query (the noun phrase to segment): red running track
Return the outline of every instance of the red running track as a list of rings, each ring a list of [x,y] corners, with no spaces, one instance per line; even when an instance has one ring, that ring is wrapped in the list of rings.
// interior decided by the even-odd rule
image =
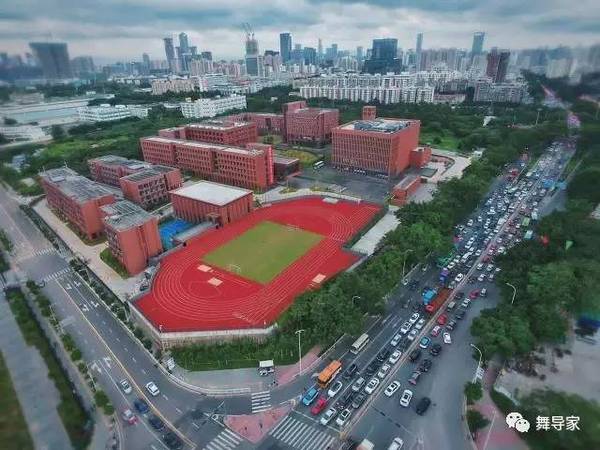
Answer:
[[[321,274],[329,278],[353,264],[358,257],[342,249],[342,245],[367,224],[378,210],[379,206],[363,202],[359,204],[341,200],[334,204],[325,202],[319,196],[275,203],[258,209],[236,222],[217,230],[211,230],[188,242],[187,246],[163,258],[159,271],[154,280],[151,292],[138,300],[135,305],[156,328],[161,328],[163,332],[186,331],[202,331],[253,328],[262,328],[273,323],[301,292],[315,286],[312,279]],[[326,236],[318,244],[290,265],[271,281],[264,285],[212,266],[210,272],[204,272],[198,269],[202,256],[265,220],[291,225]],[[218,287],[208,282],[213,278],[223,281]]]

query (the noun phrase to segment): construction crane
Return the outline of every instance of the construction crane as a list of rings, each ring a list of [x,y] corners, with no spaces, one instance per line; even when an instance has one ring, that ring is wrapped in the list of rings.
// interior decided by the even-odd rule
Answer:
[[[248,23],[246,22],[242,24],[242,26],[246,34],[246,39],[249,40],[254,38],[254,32],[252,26]]]

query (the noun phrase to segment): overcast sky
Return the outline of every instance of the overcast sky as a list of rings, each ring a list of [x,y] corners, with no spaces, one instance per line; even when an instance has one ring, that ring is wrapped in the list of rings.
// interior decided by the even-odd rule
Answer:
[[[294,43],[316,47],[318,37],[322,38],[324,47],[336,42],[340,49],[355,49],[358,44],[368,49],[374,37],[396,37],[401,48],[414,48],[416,33],[424,32],[424,48],[443,47],[470,48],[473,31],[486,31],[485,47],[529,48],[543,46],[590,44],[600,42],[600,1],[595,0],[260,0],[3,0],[0,6],[0,50],[18,54],[28,51],[28,41],[67,41],[71,56],[90,55],[101,61],[140,59],[144,51],[153,59],[165,59],[162,37],[187,32],[191,43],[201,50],[211,50],[216,59],[242,58],[244,35],[241,23],[248,22],[254,28],[261,50],[279,48],[278,33],[288,31],[292,33]]]

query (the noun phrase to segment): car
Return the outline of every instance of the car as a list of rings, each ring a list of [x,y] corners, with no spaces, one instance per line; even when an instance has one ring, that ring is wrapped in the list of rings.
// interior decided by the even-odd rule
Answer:
[[[392,365],[397,363],[399,360],[402,354],[402,352],[398,350],[395,350],[389,358],[388,361],[388,363]]]
[[[149,381],[145,386],[146,390],[154,397],[158,396],[160,393],[160,391],[156,384],[152,381]]]
[[[320,424],[326,427],[337,414],[338,412],[337,408],[331,407],[321,416],[320,420]]]
[[[395,380],[389,385],[388,385],[384,392],[384,393],[387,397],[391,397],[400,387],[400,382],[396,380]]]
[[[322,396],[318,398],[318,399],[310,410],[312,415],[317,415],[319,414],[324,410],[328,403],[328,398]]]
[[[400,332],[403,334],[405,334],[409,332],[412,326],[411,322],[405,321],[400,328]]]
[[[431,403],[431,400],[427,397],[423,397],[419,402],[416,407],[415,410],[417,414],[421,415],[425,414]]]
[[[446,321],[447,322],[448,317],[446,314],[442,314],[437,318],[436,323],[441,326],[445,325]]]
[[[420,331],[424,326],[426,322],[424,318],[420,319],[419,320],[415,325],[415,329]]]
[[[336,424],[341,428],[345,425],[350,416],[352,412],[349,408],[345,408],[340,414],[337,418],[336,420]]]
[[[481,298],[482,297],[486,297],[487,295],[487,290],[486,288],[482,288],[479,294]]]
[[[140,414],[144,414],[148,412],[149,412],[150,409],[148,403],[143,399],[139,398],[135,400],[134,401],[134,407]]]
[[[436,337],[440,334],[442,327],[438,325],[437,325],[433,327],[430,333],[430,334],[432,337]]]
[[[382,362],[388,359],[390,354],[391,354],[391,350],[390,349],[386,347],[379,352],[377,356],[377,360],[380,362]]]
[[[163,441],[167,446],[169,449],[174,450],[179,450],[183,448],[183,443],[179,437],[172,431],[169,431],[162,436]]]
[[[460,283],[463,279],[464,278],[464,274],[463,273],[459,273],[455,278],[454,280],[457,284]]]
[[[500,267],[496,267],[495,269],[495,273],[497,273],[501,271],[501,268]]]
[[[479,290],[477,289],[475,289],[471,291],[469,295],[469,299],[474,300],[472,299],[476,299],[479,295]]]
[[[371,394],[376,390],[380,383],[379,379],[375,377],[373,377],[367,384],[364,390],[367,394]]]
[[[488,254],[484,256],[482,260],[484,263],[488,263],[490,262],[493,255],[492,256]]]
[[[451,335],[449,333],[445,332],[443,334],[443,340],[445,344],[451,344],[452,342]]]
[[[464,291],[458,291],[455,296],[455,300],[462,300],[465,296],[465,295]]]
[[[343,378],[348,380],[350,379],[357,373],[358,369],[358,365],[354,363],[347,368],[343,375]]]
[[[399,402],[401,406],[405,407],[409,406],[413,396],[413,392],[409,389],[405,389],[403,392]]]
[[[408,335],[407,338],[409,341],[413,341],[416,337],[419,332],[419,330],[417,330],[416,328],[412,330],[411,331]]]
[[[148,421],[152,428],[158,431],[162,431],[165,427],[164,422],[157,416],[153,414],[152,414],[148,417]]]
[[[466,314],[466,310],[461,308],[456,312],[454,317],[455,317],[456,320],[462,320]]]
[[[388,447],[388,449],[386,450],[398,450],[402,449],[404,442],[400,437],[396,437]]]
[[[483,273],[482,273],[477,277],[477,281],[480,282],[484,282],[486,278],[486,275]]]
[[[494,274],[495,273],[490,273],[487,278],[489,282],[493,282],[495,277]]]
[[[413,313],[409,320],[408,320],[411,324],[412,325],[418,321],[420,317],[420,314],[418,313]]]
[[[302,399],[303,404],[306,406],[310,406],[317,397],[319,393],[318,389],[317,388],[313,386],[306,392]]]
[[[336,404],[336,406],[340,411],[348,407],[351,403],[357,394],[356,392],[348,391],[350,392],[346,392]]]
[[[432,361],[429,359],[424,359],[421,363],[418,369],[420,372],[425,373],[429,371],[431,369],[432,365]]]
[[[359,377],[354,383],[351,388],[352,391],[356,392],[360,391],[363,386],[365,383],[365,378],[361,377]]]
[[[383,364],[380,369],[377,375],[380,379],[382,379],[386,377],[388,373],[391,368],[391,366],[387,364]]]
[[[137,423],[138,419],[136,415],[130,410],[132,409],[127,408],[122,411],[121,416],[124,421],[128,424],[132,425],[136,423]]]
[[[396,334],[392,339],[390,342],[390,344],[392,347],[396,347],[402,338],[402,335],[400,334]]]
[[[448,289],[452,290],[453,289],[456,287],[456,282],[453,280],[449,283],[448,288]]]
[[[486,271],[489,272],[493,271],[494,269],[494,265],[492,264],[488,264],[487,268],[486,266]]]
[[[477,277],[475,276],[470,276],[467,281],[470,284],[472,284],[476,282],[477,281]]]
[[[445,330],[453,331],[457,324],[456,320],[453,319],[448,322],[445,327],[447,329]]]
[[[123,379],[119,381],[119,385],[122,391],[126,394],[131,394],[132,392],[132,388],[130,384],[127,379]]]
[[[446,311],[452,311],[454,308],[456,304],[456,302],[455,301],[451,301],[451,303],[450,301],[446,307]]]
[[[354,409],[359,409],[365,401],[367,397],[367,394],[363,393],[358,393],[353,399],[351,406]]]
[[[367,367],[365,370],[365,374],[368,376],[371,376],[377,371],[380,364],[380,362],[376,360],[373,360]]]
[[[423,349],[427,349],[429,346],[431,342],[431,340],[429,337],[425,336],[423,337],[422,337],[419,343],[419,347]]]
[[[408,380],[409,383],[413,385],[417,385],[419,379],[421,375],[421,373],[419,370],[415,370],[411,375]]]
[[[432,356],[438,356],[442,349],[442,348],[441,344],[437,343],[436,343],[434,344],[433,344],[429,351]]]
[[[338,380],[331,384],[331,385],[328,391],[328,396],[331,398],[338,394],[343,387],[343,383],[339,380]]]
[[[416,348],[412,350],[409,355],[409,359],[411,362],[415,362],[420,358],[421,354],[421,350],[417,348]]]

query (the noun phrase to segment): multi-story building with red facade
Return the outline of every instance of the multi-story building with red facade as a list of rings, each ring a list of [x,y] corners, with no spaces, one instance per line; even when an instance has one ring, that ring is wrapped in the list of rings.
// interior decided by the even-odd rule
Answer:
[[[152,165],[146,162],[135,160],[131,160],[123,157],[112,155],[105,155],[88,161],[89,166],[92,179],[100,183],[103,183],[119,187],[119,178],[148,168]]]
[[[273,167],[273,151],[270,145],[255,143],[248,143],[245,148],[221,145],[213,143],[189,141],[179,139],[160,137],[151,137],[140,139],[144,160],[153,163],[177,167],[182,170],[190,171],[203,178],[221,183],[253,189],[263,190],[274,183]]]
[[[172,138],[193,141],[208,142],[233,146],[243,146],[249,143],[258,142],[258,135],[256,123],[245,121],[240,121],[230,118],[226,118],[222,120],[215,120],[198,123],[184,125],[184,126],[159,130],[159,136],[168,138]]]
[[[120,178],[119,183],[122,191],[125,198],[137,204],[146,209],[169,201],[169,191],[176,189],[182,186],[182,178],[180,170],[176,168],[160,165],[149,165],[149,168],[142,170]]]
[[[227,119],[243,122],[251,122],[255,124],[259,135],[274,134],[278,135],[282,133],[284,126],[284,117],[282,114],[250,112],[245,112],[228,116]]]
[[[121,263],[126,269],[130,275],[138,274],[148,266],[150,258],[159,255],[163,249],[158,228],[158,218],[150,214],[134,203],[124,200],[100,207],[103,219],[104,227],[110,251]]]
[[[419,176],[410,174],[405,177],[397,184],[396,184],[392,190],[392,197],[390,201],[393,205],[397,206],[401,206],[405,205],[408,201],[409,197],[418,189],[421,183],[421,179]]]
[[[210,220],[220,225],[224,225],[242,217],[251,212],[254,206],[253,199],[253,192],[249,190],[206,181],[202,181],[195,184],[183,187],[170,193],[175,215],[180,218],[192,222],[201,222]]]
[[[332,135],[332,130],[339,125],[339,111],[336,109],[328,109],[308,107],[306,101],[298,101],[283,104],[283,130],[282,135],[285,142],[292,143],[308,143],[316,145],[322,145],[331,141]]]
[[[339,168],[363,170],[370,173],[382,173],[391,176],[398,175],[411,165],[411,152],[418,147],[420,127],[420,121],[409,119],[378,118],[373,120],[358,120],[334,128],[332,132],[332,143],[331,164]]]
[[[431,147],[425,146],[415,148],[411,152],[410,159],[410,163],[411,167],[418,168],[423,168],[426,164],[430,162],[432,156],[432,152]]]
[[[115,202],[115,196],[109,189],[89,179],[79,175],[71,169],[66,167],[48,170],[39,174],[49,207],[58,215],[71,223],[81,235],[91,240],[98,238],[103,233],[103,223],[101,218],[100,207]]]

